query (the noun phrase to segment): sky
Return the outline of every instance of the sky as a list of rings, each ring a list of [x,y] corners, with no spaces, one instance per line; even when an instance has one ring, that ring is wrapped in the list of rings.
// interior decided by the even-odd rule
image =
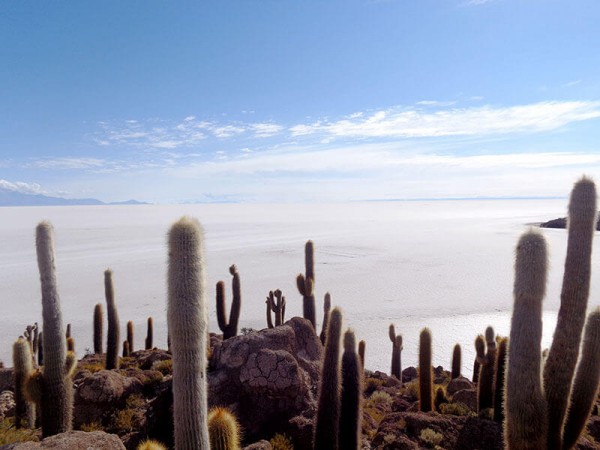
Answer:
[[[215,202],[292,202],[481,197],[564,197],[581,173],[600,179],[600,3],[595,0],[260,0],[181,1],[153,0],[58,1],[2,0],[0,10],[0,187],[31,193],[109,201],[133,199],[156,203]]]

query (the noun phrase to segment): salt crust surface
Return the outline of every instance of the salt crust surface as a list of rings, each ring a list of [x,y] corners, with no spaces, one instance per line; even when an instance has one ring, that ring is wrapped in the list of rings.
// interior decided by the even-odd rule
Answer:
[[[147,316],[154,316],[156,346],[166,347],[166,234],[171,223],[183,215],[198,217],[205,229],[210,328],[217,331],[214,300],[216,281],[226,280],[228,303],[231,297],[228,267],[234,262],[240,271],[243,301],[240,327],[266,328],[265,298],[269,290],[281,288],[287,300],[286,318],[302,314],[302,299],[295,286],[295,276],[304,270],[304,243],[308,238],[315,242],[317,317],[320,326],[324,293],[330,291],[333,304],[342,307],[345,323],[367,342],[366,367],[389,372],[391,349],[387,328],[391,322],[404,337],[403,366],[416,365],[419,331],[427,325],[433,332],[433,364],[449,367],[453,345],[458,342],[463,346],[463,373],[471,374],[474,337],[491,324],[502,336],[509,333],[512,298],[514,248],[520,234],[531,224],[566,215],[567,199],[561,200],[481,200],[410,202],[365,202],[334,204],[248,204],[101,206],[0,208],[3,219],[0,223],[0,360],[11,366],[11,345],[28,323],[41,322],[41,299],[34,244],[35,225],[42,220],[50,220],[55,226],[58,276],[64,323],[71,323],[79,356],[92,346],[92,321],[94,304],[103,301],[103,270],[112,267],[123,338],[127,320],[133,320],[136,329],[135,348],[143,346]],[[559,304],[566,243],[565,230],[542,230],[548,241],[551,261],[547,294],[544,304],[544,348],[550,344]],[[597,235],[594,244],[590,308],[600,304],[600,246]]]

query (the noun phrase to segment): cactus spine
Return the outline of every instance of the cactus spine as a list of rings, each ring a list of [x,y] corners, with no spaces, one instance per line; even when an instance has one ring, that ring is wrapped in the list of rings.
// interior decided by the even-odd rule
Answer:
[[[478,387],[478,412],[481,413],[486,409],[493,407],[493,381],[495,372],[496,352],[495,332],[491,326],[485,330],[485,338],[487,346],[487,352],[480,362],[481,366],[480,371]]]
[[[457,378],[461,376],[461,359],[462,353],[460,344],[456,343],[454,347],[453,351],[451,367],[452,368],[451,373],[451,379]]]
[[[206,358],[208,322],[206,299],[205,264],[203,253],[203,232],[198,220],[184,217],[172,226],[168,234],[169,252],[168,281],[168,325],[171,341],[173,360],[173,402],[175,450],[186,450],[209,449],[207,413]]]
[[[220,281],[218,282],[216,288],[216,305],[218,325],[223,333],[223,340],[228,339],[237,335],[241,303],[241,291],[239,274],[235,265],[231,265],[229,269],[230,273],[233,277],[232,282],[232,288],[233,296],[229,320],[227,319],[224,282]]]
[[[543,372],[544,388],[547,402],[549,425],[548,448],[561,450],[562,433],[572,380],[578,356],[582,331],[585,319],[590,283],[592,242],[596,221],[596,192],[594,183],[588,179],[584,178],[574,185],[569,204],[568,241],[561,297],[561,304],[553,340]]]
[[[24,394],[24,386],[26,381],[31,375],[33,371],[32,355],[29,342],[21,337],[13,344],[13,364],[14,370],[13,374],[14,378],[15,418],[15,427],[19,430],[25,421],[29,428],[35,428],[35,407],[32,402],[28,402]]]
[[[568,450],[575,445],[587,421],[596,398],[600,377],[600,308],[597,308],[589,314],[586,323],[581,357],[577,369],[573,384],[573,388],[570,399],[570,405],[564,429],[563,442],[563,449]]]
[[[424,328],[420,333],[419,356],[419,409],[423,412],[430,412],[433,408],[433,386],[432,381],[433,377],[432,368],[432,339],[430,330],[428,328]]]
[[[42,420],[42,436],[46,437],[71,430],[72,424],[73,401],[72,382],[66,375],[66,342],[57,287],[55,263],[53,229],[50,223],[42,222],[36,228],[36,249],[41,282],[43,326],[45,335],[44,344],[44,370],[42,378],[41,414]]]
[[[102,304],[99,303],[95,305],[94,311],[93,328],[94,332],[93,332],[94,354],[103,354],[103,317]]]
[[[157,441],[153,440],[147,440],[142,442],[141,442],[136,449],[137,450],[167,450],[167,449],[164,445]]]
[[[240,427],[234,415],[226,408],[217,407],[212,409],[208,415],[208,427],[210,442],[210,450],[240,450]]]
[[[324,299],[324,313],[323,317],[322,330],[320,334],[320,339],[323,345],[325,345],[329,315],[331,308],[331,297],[329,292],[326,292]]]
[[[392,353],[391,368],[391,375],[396,377],[400,381],[400,385],[402,385],[401,353],[403,349],[403,340],[402,335],[396,335],[394,325],[390,323],[389,330],[389,336],[391,341],[393,345]]]
[[[153,348],[153,318],[148,316],[147,321],[147,335],[145,341],[145,349],[148,350]]]
[[[341,409],[339,435],[339,448],[345,450],[358,450],[360,442],[362,409],[361,411],[362,387],[362,369],[358,355],[356,351],[356,339],[353,331],[347,330],[344,335],[344,352],[342,358],[342,386]]]
[[[512,314],[507,365],[505,402],[504,407],[506,418],[504,429],[506,449],[511,450],[545,450],[547,444],[548,422],[546,411],[547,406],[543,393],[541,375],[542,303],[546,287],[546,278],[547,256],[545,240],[541,234],[531,231],[520,238],[516,251],[513,316]]]
[[[119,319],[114,296],[114,287],[112,277],[112,271],[108,268],[104,273],[105,294],[107,306],[107,313],[108,323],[107,338],[106,361],[105,368],[108,370],[119,368],[119,356],[120,330]]]
[[[267,320],[269,328],[273,328],[273,325],[271,317],[271,312],[273,312],[275,317],[275,326],[281,326],[284,322],[285,310],[285,306],[286,302],[285,298],[282,294],[281,290],[278,289],[274,291],[270,291],[268,296],[266,300],[267,308]]]
[[[493,407],[494,411],[493,420],[499,423],[503,423],[504,419],[504,407],[503,403],[506,367],[506,363],[508,339],[504,337],[499,340],[496,361],[496,368],[493,387],[494,391]]]
[[[305,245],[305,275],[299,274],[297,277],[297,286],[300,293],[303,297],[303,317],[311,322],[314,329],[316,330],[316,316],[314,292],[315,277],[314,272],[314,247],[313,242],[309,240]]]
[[[339,308],[334,308],[330,313],[320,385],[317,416],[317,420],[315,428],[314,449],[319,450],[323,449],[336,450],[339,448],[338,438],[339,434],[340,408],[340,378],[341,374],[339,358],[342,321],[342,315]]]

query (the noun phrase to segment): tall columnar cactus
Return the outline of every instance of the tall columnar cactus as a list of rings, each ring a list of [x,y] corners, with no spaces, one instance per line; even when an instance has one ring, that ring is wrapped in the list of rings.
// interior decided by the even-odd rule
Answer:
[[[451,366],[452,370],[451,371],[451,379],[457,378],[461,376],[461,357],[462,353],[460,344],[456,343],[454,347],[453,352]]]
[[[233,277],[232,282],[232,302],[229,319],[227,317],[225,301],[225,287],[222,281],[218,281],[216,288],[216,305],[218,325],[223,333],[223,340],[228,339],[237,335],[241,304],[241,291],[239,274],[235,265],[231,265],[229,269],[230,273]]]
[[[282,294],[281,290],[278,289],[274,291],[270,291],[268,296],[266,300],[267,308],[267,320],[269,328],[273,328],[273,323],[271,317],[271,312],[273,312],[275,317],[275,326],[279,326],[284,323],[285,315],[285,310],[286,302],[285,298]]]
[[[67,375],[66,356],[66,342],[60,307],[60,300],[58,295],[55,264],[53,228],[49,222],[42,222],[36,228],[36,244],[38,264],[40,274],[42,298],[42,308],[44,336],[44,369],[42,379],[41,405],[42,429],[42,435],[45,437],[71,430],[72,424],[73,402],[73,395],[72,382]]]
[[[96,304],[94,309],[93,330],[93,334],[94,354],[103,354],[103,315],[102,304]]]
[[[479,384],[480,378],[481,368],[485,361],[485,339],[483,335],[477,335],[475,342],[476,355],[474,367],[473,383]]]
[[[401,353],[403,349],[403,340],[402,335],[396,335],[394,325],[390,323],[389,330],[389,337],[393,345],[392,351],[391,370],[391,375],[396,377],[400,382],[401,386],[402,384]]]
[[[476,356],[474,360],[473,369],[473,374],[472,381],[474,384],[478,384],[479,380],[480,365],[478,357]]]
[[[134,351],[134,325],[132,321],[128,321],[127,324],[127,341],[129,345],[129,351],[130,353]]]
[[[493,409],[494,411],[493,420],[499,423],[503,423],[504,419],[504,404],[503,404],[505,380],[508,339],[505,337],[499,340],[496,359],[496,367],[493,386],[494,392]]]
[[[546,288],[547,253],[545,240],[541,234],[531,231],[521,237],[517,246],[516,253],[513,314],[511,319],[510,342],[507,365],[505,400],[504,409],[506,417],[504,428],[506,450],[545,450],[547,445],[548,422],[546,400],[543,393],[541,376],[542,303]]]
[[[209,449],[207,413],[206,358],[208,324],[204,257],[203,231],[198,221],[184,216],[170,228],[168,237],[169,249],[168,284],[168,323],[173,359],[173,402],[175,450],[186,450]]]
[[[597,209],[596,204],[596,191],[594,183],[586,177],[575,184],[570,197],[568,223],[568,241],[561,297],[561,304],[552,344],[543,370],[544,390],[547,402],[549,426],[548,448],[561,449],[563,426],[571,388],[571,384],[577,361],[589,294],[591,267],[592,239],[595,231]]]
[[[240,428],[236,418],[228,409],[220,407],[212,409],[208,415],[208,427],[210,443],[210,450],[240,450]]]
[[[147,335],[145,341],[145,349],[148,350],[153,348],[153,318],[148,316],[147,321]]]
[[[15,411],[15,427],[19,430],[26,422],[26,426],[30,428],[35,428],[35,407],[33,403],[27,401],[24,390],[25,381],[31,376],[33,369],[32,356],[29,342],[21,337],[20,337],[13,345],[13,364]]]
[[[430,330],[428,328],[424,328],[420,333],[419,356],[419,407],[420,411],[425,412],[433,411],[433,389],[432,352],[432,339]]]
[[[570,399],[570,405],[564,429],[563,442],[563,449],[568,450],[575,445],[587,421],[596,398],[600,380],[600,308],[597,308],[589,314],[586,323],[581,356],[573,383],[573,387]]]
[[[334,308],[330,313],[320,385],[316,426],[315,427],[314,450],[320,450],[324,449],[333,450],[338,450],[339,446],[338,438],[339,434],[340,408],[340,380],[341,374],[339,357],[340,351],[340,344],[342,321],[342,315],[339,308]]]
[[[299,274],[297,277],[297,286],[300,293],[303,297],[303,317],[311,322],[316,332],[316,316],[314,292],[315,277],[314,270],[314,247],[313,242],[309,240],[305,245],[305,275]]]
[[[339,448],[345,450],[358,450],[360,442],[362,410],[361,406],[362,392],[362,375],[363,371],[356,349],[356,339],[353,331],[347,330],[344,335],[344,352],[342,358],[342,389],[340,422],[339,435]]]
[[[105,294],[107,306],[107,315],[108,321],[107,338],[106,361],[105,368],[108,370],[119,368],[119,355],[120,333],[120,328],[119,319],[114,296],[114,287],[112,277],[112,271],[108,268],[104,273]]]
[[[71,332],[71,325],[69,322],[66,327],[66,331],[65,333],[66,339],[72,337]]]
[[[326,292],[324,299],[324,312],[323,317],[322,330],[320,334],[320,339],[323,345],[325,345],[329,315],[331,308],[331,296],[329,292]]]
[[[478,412],[482,413],[487,409],[493,407],[493,381],[495,373],[496,351],[495,333],[491,326],[485,330],[485,337],[487,348],[487,352],[480,362],[481,364],[478,387]]]

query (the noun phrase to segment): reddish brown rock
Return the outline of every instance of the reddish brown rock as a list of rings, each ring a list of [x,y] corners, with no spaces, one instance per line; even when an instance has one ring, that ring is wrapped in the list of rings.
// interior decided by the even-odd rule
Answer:
[[[125,447],[118,436],[100,431],[91,432],[75,431],[63,433],[49,437],[39,442],[29,442],[13,444],[1,447],[4,450],[63,450],[67,449],[72,450],[125,450]]]

